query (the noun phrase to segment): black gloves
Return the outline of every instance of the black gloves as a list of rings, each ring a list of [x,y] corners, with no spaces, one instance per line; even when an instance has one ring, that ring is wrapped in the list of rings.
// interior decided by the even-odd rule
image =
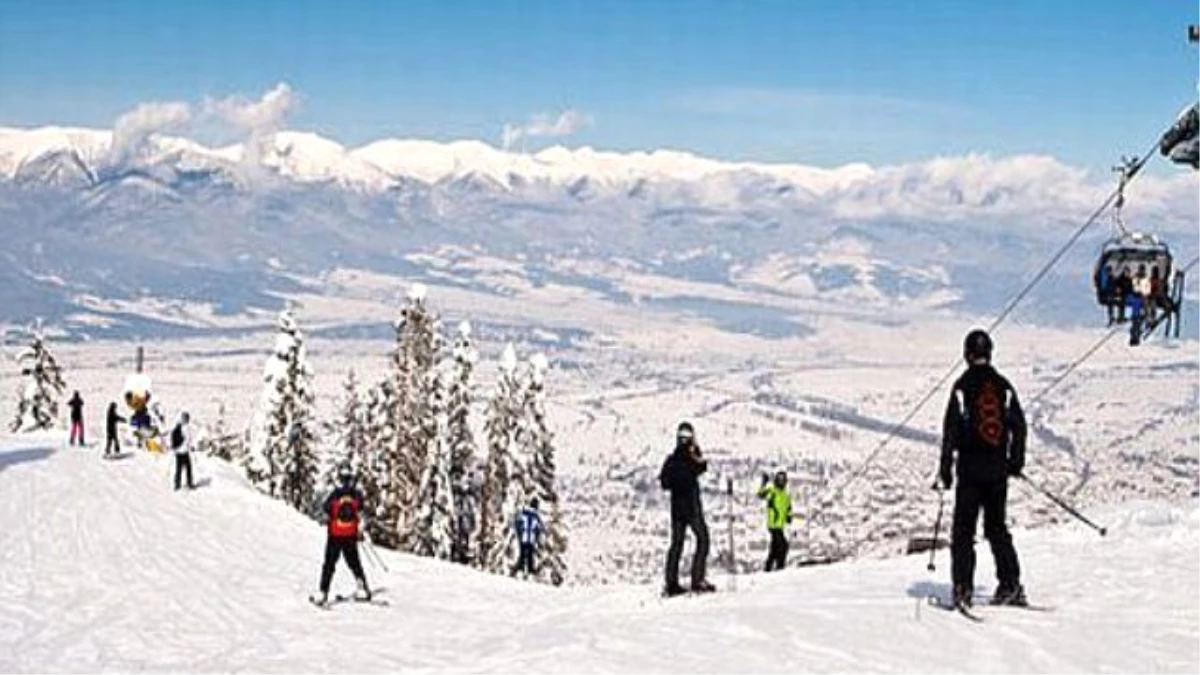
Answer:
[[[1023,469],[1023,463],[1018,462],[1010,459],[1007,465],[1007,475],[1013,477],[1018,477],[1022,475]]]
[[[770,479],[769,474],[765,472],[761,474],[761,484],[764,486],[768,483]]]

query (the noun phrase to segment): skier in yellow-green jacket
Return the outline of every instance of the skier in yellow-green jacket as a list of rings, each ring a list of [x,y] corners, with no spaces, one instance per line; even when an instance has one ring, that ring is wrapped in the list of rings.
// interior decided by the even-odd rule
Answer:
[[[781,470],[776,472],[773,482],[767,473],[762,473],[762,483],[757,493],[758,497],[764,499],[767,504],[767,526],[771,538],[768,557],[765,566],[765,571],[780,570],[785,567],[789,545],[785,527],[792,521],[791,498],[787,490],[787,473]]]

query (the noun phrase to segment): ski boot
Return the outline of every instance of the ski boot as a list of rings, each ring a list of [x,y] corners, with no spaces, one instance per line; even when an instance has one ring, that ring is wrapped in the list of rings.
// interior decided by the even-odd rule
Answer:
[[[1028,602],[1023,587],[1019,584],[1012,585],[1002,585],[998,586],[994,593],[990,604],[995,605],[1028,606]]]
[[[319,607],[326,607],[328,604],[328,594],[325,592],[319,592],[321,593],[309,596],[310,601],[315,605]]]
[[[672,585],[667,585],[663,591],[663,597],[674,597],[686,594],[688,592],[683,587],[677,584]]]
[[[969,585],[960,583],[954,586],[953,595],[953,606],[960,607],[971,608],[973,601],[973,588]]]
[[[354,596],[355,600],[362,602],[369,602],[372,598],[372,593],[364,579],[358,579],[358,588],[356,591]]]
[[[702,580],[692,584],[692,593],[709,593],[714,592],[717,590],[715,586],[706,581]]]

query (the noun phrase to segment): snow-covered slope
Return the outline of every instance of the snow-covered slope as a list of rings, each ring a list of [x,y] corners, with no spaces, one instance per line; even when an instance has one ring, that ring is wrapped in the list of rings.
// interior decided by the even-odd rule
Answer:
[[[340,605],[327,612],[310,607],[304,597],[315,585],[323,543],[319,526],[249,490],[232,469],[200,457],[196,492],[172,493],[167,459],[138,454],[116,461],[101,460],[96,449],[63,448],[61,435],[4,439],[0,444],[0,514],[0,669],[5,672],[158,671],[378,672],[382,671],[703,672],[1002,672],[1123,671],[1194,672],[1200,665],[1200,514],[1194,501],[1180,508],[1153,503],[1128,504],[1102,513],[1112,531],[1104,540],[1077,525],[1015,534],[1030,595],[1054,611],[988,610],[983,626],[923,605],[924,595],[946,592],[944,552],[937,576],[924,572],[924,557],[862,562],[737,578],[737,591],[697,599],[658,600],[654,586],[554,589],[474,573],[467,569],[383,552],[390,572],[367,568],[389,606]],[[990,586],[986,549],[981,551],[980,584]],[[335,588],[350,588],[344,567],[335,579]]]

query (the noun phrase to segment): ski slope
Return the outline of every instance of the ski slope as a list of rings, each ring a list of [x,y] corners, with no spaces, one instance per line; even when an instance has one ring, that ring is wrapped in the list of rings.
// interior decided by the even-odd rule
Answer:
[[[1052,612],[981,608],[982,626],[923,604],[926,593],[947,591],[948,557],[940,552],[938,573],[926,573],[924,556],[858,562],[737,578],[736,592],[663,601],[652,586],[548,588],[383,551],[389,574],[366,562],[368,574],[390,606],[340,604],[324,612],[305,600],[316,584],[324,536],[320,526],[247,488],[233,468],[198,456],[196,492],[174,493],[170,484],[171,458],[136,454],[106,462],[95,448],[67,448],[60,433],[0,439],[0,672],[156,671],[369,672],[412,670],[435,672],[829,672],[1196,672],[1200,667],[1200,514],[1195,499],[1183,504],[1129,503],[1092,514],[1111,529],[1104,540],[1076,524],[1015,534],[1031,599],[1054,608]],[[990,556],[981,544],[978,584],[986,591],[992,587]],[[340,566],[333,588],[347,592],[353,581]],[[726,544],[714,525],[714,554]],[[726,575],[714,573],[713,580],[728,591]]]

